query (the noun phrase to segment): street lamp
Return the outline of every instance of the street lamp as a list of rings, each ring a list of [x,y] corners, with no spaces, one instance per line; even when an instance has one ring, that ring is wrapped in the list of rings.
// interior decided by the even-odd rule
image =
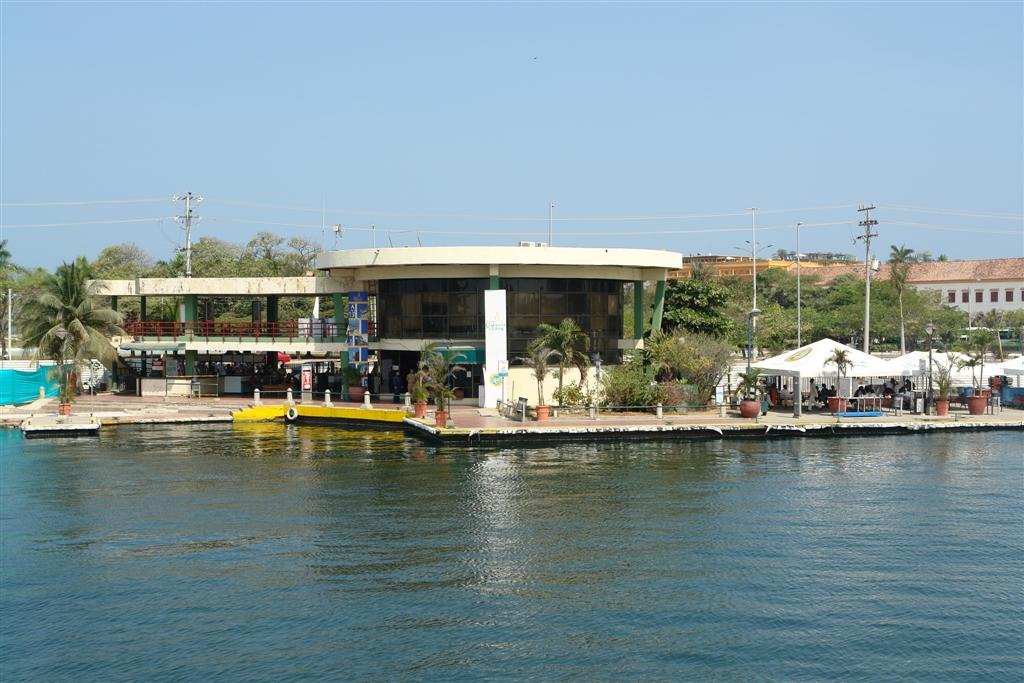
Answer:
[[[753,320],[763,312],[760,309],[754,308],[748,313],[747,336],[747,373],[750,373],[751,369],[752,339],[752,334]]]
[[[928,336],[928,352],[929,356],[928,365],[928,385],[925,414],[929,414],[933,400],[932,377],[932,358],[933,336],[935,329],[934,323],[930,322],[925,326],[925,330]]]

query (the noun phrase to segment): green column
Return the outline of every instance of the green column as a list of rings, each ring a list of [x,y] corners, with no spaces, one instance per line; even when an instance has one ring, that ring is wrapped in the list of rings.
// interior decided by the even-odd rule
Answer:
[[[118,303],[118,297],[116,296],[110,296],[110,308],[116,312],[117,311]]]
[[[185,375],[191,375],[195,374],[195,369],[197,357],[197,350],[185,350]]]
[[[269,295],[267,299],[266,318],[268,323],[273,323],[278,322],[279,302],[279,297],[275,295]]]
[[[660,330],[662,325],[666,284],[664,279],[657,281],[656,286],[652,322],[652,330]]]
[[[147,306],[146,305],[146,296],[140,296],[140,313],[139,317],[140,321],[145,321],[146,319]]]
[[[336,337],[345,337],[347,326],[346,313],[344,305],[343,296],[341,293],[332,293],[332,299],[334,310],[334,318],[336,326]]]
[[[185,322],[195,322],[197,319],[197,312],[198,308],[197,295],[192,294],[184,296],[184,302],[185,306],[184,311]]]
[[[643,339],[645,310],[644,303],[644,285],[643,281],[634,281],[634,330],[633,339]]]
[[[500,275],[494,274],[490,276],[488,289],[493,290],[500,289]]]

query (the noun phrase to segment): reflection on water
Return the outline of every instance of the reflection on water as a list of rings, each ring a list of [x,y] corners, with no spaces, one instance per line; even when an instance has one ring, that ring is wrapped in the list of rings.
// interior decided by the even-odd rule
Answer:
[[[253,423],[106,429],[98,440],[24,441],[15,432],[0,433],[0,545],[2,560],[0,677],[4,680],[84,678],[535,678],[1015,679],[1022,673],[1022,460],[1018,434],[936,434],[895,437],[560,445],[556,448],[463,450],[432,447],[389,432]]]

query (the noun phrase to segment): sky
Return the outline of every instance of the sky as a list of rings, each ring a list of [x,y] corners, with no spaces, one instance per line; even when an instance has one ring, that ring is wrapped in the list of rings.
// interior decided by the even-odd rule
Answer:
[[[952,258],[1024,257],[1024,3],[209,3],[17,3],[0,4],[0,229],[16,264],[50,269],[81,254],[91,259],[106,246],[131,241],[164,261],[185,243],[173,196],[191,192],[203,197],[191,235],[244,243],[261,230],[318,241],[328,249],[395,246],[502,245],[549,240],[556,246],[633,247],[749,256],[755,230],[759,256],[796,248],[796,223],[802,222],[800,251],[847,252],[863,259],[857,205],[875,205],[874,255],[885,260],[893,243]]]

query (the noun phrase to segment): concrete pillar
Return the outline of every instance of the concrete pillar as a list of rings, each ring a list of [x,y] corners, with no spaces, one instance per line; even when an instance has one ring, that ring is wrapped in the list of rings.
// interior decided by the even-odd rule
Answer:
[[[341,293],[332,293],[332,299],[334,310],[334,317],[336,325],[335,337],[346,337],[346,325],[347,323],[343,297]]]
[[[654,297],[654,304],[652,322],[652,330],[660,330],[662,326],[662,321],[664,309],[665,294],[666,284],[664,279],[657,281]]]
[[[663,404],[659,402],[659,403],[656,404],[656,418],[659,419],[663,419]]]
[[[261,401],[260,392],[260,388],[254,388],[254,406],[258,406],[262,405]]]
[[[181,322],[194,322],[197,320],[198,302],[197,294],[184,295],[184,320]]]
[[[645,310],[644,303],[644,281],[634,281],[634,324],[633,339],[643,339]]]
[[[295,405],[293,395],[293,391],[290,386],[286,391],[286,400],[287,404],[291,406]]]
[[[324,393],[324,407],[332,407],[333,405],[331,399],[331,393],[329,389],[326,389]]]
[[[364,394],[363,403],[363,408],[370,409],[372,408],[372,405],[370,399],[371,394],[368,388]]]
[[[268,323],[274,323],[278,322],[279,306],[279,297],[276,295],[268,295],[267,299],[266,318]]]

